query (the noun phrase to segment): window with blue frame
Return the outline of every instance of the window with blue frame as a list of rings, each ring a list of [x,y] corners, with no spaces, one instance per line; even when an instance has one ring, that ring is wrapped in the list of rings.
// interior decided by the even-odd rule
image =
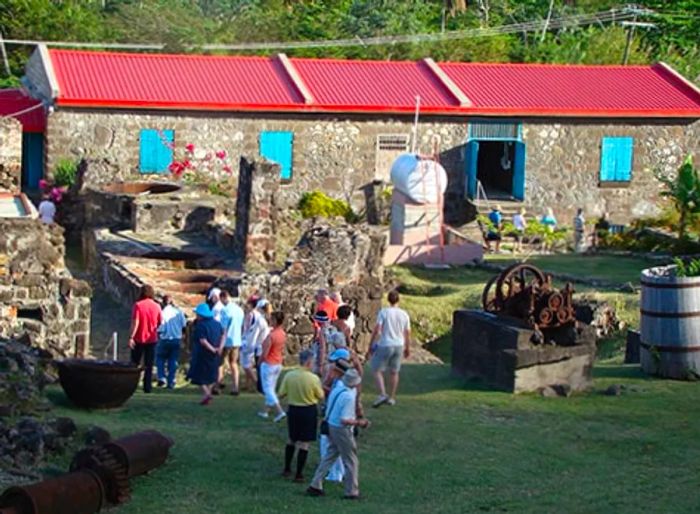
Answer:
[[[139,168],[141,173],[166,173],[173,160],[173,155],[172,144],[174,141],[174,130],[142,129],[140,133],[140,153]]]
[[[633,150],[634,142],[632,137],[603,137],[601,147],[600,183],[619,182],[630,182],[631,180],[633,157]]]

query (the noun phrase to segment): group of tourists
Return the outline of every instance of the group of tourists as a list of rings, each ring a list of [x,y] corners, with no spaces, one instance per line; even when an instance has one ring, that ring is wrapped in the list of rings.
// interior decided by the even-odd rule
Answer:
[[[595,225],[595,229],[591,234],[587,234],[583,208],[578,208],[573,219],[574,250],[578,253],[584,252],[588,246],[588,236],[592,237],[593,247],[599,241],[604,233],[610,231],[610,225],[607,212],[602,216]],[[484,237],[488,251],[500,253],[500,245],[503,237],[504,221],[501,206],[497,204],[493,206],[488,216],[489,224]],[[520,208],[512,217],[513,231],[509,234],[515,239],[514,253],[522,253],[523,249],[522,245],[528,225],[525,208]],[[547,208],[544,214],[540,217],[539,221],[550,232],[554,232],[558,225],[557,220],[551,208]],[[542,251],[552,250],[545,239],[539,242]],[[495,248],[491,247],[493,243]]]
[[[395,405],[402,358],[410,356],[410,318],[399,306],[399,294],[395,290],[388,294],[389,306],[380,311],[371,338],[369,352],[359,355],[353,340],[355,321],[353,309],[342,301],[340,294],[321,289],[316,292],[312,321],[314,329],[313,337],[298,355],[299,366],[286,373],[280,382],[286,347],[285,318],[281,311],[274,311],[267,299],[252,295],[241,308],[228,292],[212,287],[205,300],[194,309],[196,318],[190,330],[191,356],[187,377],[192,384],[200,386],[202,391],[201,405],[209,405],[214,396],[226,390],[224,382],[227,367],[232,379],[230,394],[239,395],[239,363],[244,371],[246,389],[256,389],[264,395],[264,405],[257,415],[278,422],[287,418],[288,436],[284,454],[283,476],[292,477],[292,463],[296,454],[295,482],[306,482],[303,473],[311,443],[319,437],[321,460],[306,493],[312,496],[323,496],[323,480],[343,481],[346,499],[359,499],[359,466],[356,441],[357,429],[370,426],[364,414],[361,398],[364,360],[369,360],[379,393],[371,406]],[[153,287],[144,285],[140,299],[133,306],[129,344],[132,362],[144,365],[143,390],[151,393],[153,367],[155,362],[158,386],[174,389],[181,342],[188,322],[182,310],[175,306],[171,297],[165,296],[161,305],[155,301]],[[319,427],[319,406],[324,406],[322,420]],[[385,374],[388,370],[389,389],[385,383]],[[287,410],[283,409],[280,399],[286,400]]]

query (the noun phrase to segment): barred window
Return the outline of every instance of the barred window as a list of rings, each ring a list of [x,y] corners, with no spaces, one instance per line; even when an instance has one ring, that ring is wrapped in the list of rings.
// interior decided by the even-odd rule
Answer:
[[[378,134],[376,141],[376,152],[375,175],[375,179],[389,181],[390,177],[391,166],[396,158],[401,154],[409,151],[410,136],[406,134]]]
[[[470,122],[469,127],[469,138],[480,140],[507,140],[520,139],[520,123],[496,122],[476,122]]]

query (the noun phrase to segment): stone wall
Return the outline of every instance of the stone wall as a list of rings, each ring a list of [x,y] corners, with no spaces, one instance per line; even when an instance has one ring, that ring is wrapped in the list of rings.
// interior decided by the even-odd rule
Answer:
[[[8,191],[15,192],[20,190],[21,184],[22,140],[22,127],[20,122],[13,118],[0,118],[0,191]]]
[[[363,116],[242,114],[189,113],[185,114],[133,111],[59,110],[49,116],[47,132],[47,161],[49,170],[60,157],[88,156],[111,164],[95,179],[106,182],[141,179],[138,169],[140,128],[174,129],[176,147],[181,150],[188,142],[209,150],[225,149],[232,156],[257,156],[260,131],[278,130],[294,132],[292,180],[280,185],[276,200],[279,207],[295,205],[303,192],[319,189],[332,196],[349,200],[358,211],[365,208],[365,186],[374,180],[377,158],[376,141],[379,134],[411,134],[412,116],[383,118]],[[524,119],[523,138],[527,145],[526,168],[526,204],[538,211],[547,206],[552,206],[559,217],[568,221],[577,206],[582,206],[592,216],[609,210],[615,223],[654,212],[659,188],[650,171],[657,167],[673,170],[688,152],[700,157],[700,122],[661,120],[602,121],[598,120]],[[474,215],[464,201],[465,149],[469,118],[423,116],[419,129],[418,152],[430,153],[434,136],[440,137],[441,161],[449,173],[446,209],[447,222],[459,224]],[[602,136],[633,136],[635,141],[632,183],[628,187],[607,188],[599,186],[600,150]]]
[[[236,223],[234,235],[234,249],[242,258],[246,262],[270,266],[275,263],[276,237],[278,210],[276,198],[280,185],[279,166],[265,161],[257,162],[251,162],[241,156],[240,163],[238,189],[236,205]]]
[[[73,278],[64,263],[64,245],[63,230],[57,226],[47,226],[34,219],[0,219],[0,309],[0,337],[25,337],[32,346],[49,351],[54,357],[84,355],[89,351],[90,324],[91,308],[90,303],[91,289],[87,283]]]
[[[526,170],[526,202],[535,208],[537,214],[550,205],[564,223],[570,224],[577,207],[583,207],[589,218],[609,211],[613,223],[628,223],[630,219],[657,214],[660,184],[654,177],[654,170],[659,169],[666,173],[674,173],[687,154],[693,154],[697,163],[700,159],[700,123],[669,122],[646,120],[638,123],[624,122],[599,123],[582,121],[564,124],[552,122],[529,122],[523,125],[523,138],[527,145]],[[632,177],[630,184],[614,187],[601,186],[599,182],[600,159],[602,138],[607,136],[630,136],[634,138]]]
[[[351,200],[357,209],[364,208],[363,186],[375,178],[377,136],[381,134],[411,134],[413,116],[370,120],[360,117],[339,118],[323,114],[301,115],[187,113],[183,114],[128,111],[96,111],[59,109],[48,117],[46,153],[49,170],[62,157],[86,156],[115,164],[107,167],[99,179],[108,182],[139,179],[139,135],[142,128],[171,129],[175,131],[175,144],[180,152],[187,143],[212,151],[223,149],[233,156],[249,156],[253,158],[259,155],[259,135],[261,131],[293,131],[293,168],[291,181],[281,185],[277,199],[280,207],[295,206],[303,192],[319,189],[335,197]],[[425,120],[421,122],[419,151],[429,152],[434,134],[440,135],[442,148],[456,147],[466,138],[467,128],[463,120]]]
[[[240,294],[244,297],[257,292],[269,299],[274,309],[283,311],[286,316],[286,328],[288,336],[287,354],[290,359],[301,349],[311,344],[313,333],[311,319],[316,289],[322,287],[341,292],[344,301],[354,309],[356,317],[354,340],[355,348],[362,354],[366,353],[383,293],[383,269],[382,260],[386,245],[386,238],[381,231],[366,225],[342,225],[317,224],[304,233],[299,243],[289,254],[287,267],[279,274],[249,274],[242,277],[239,287]]]

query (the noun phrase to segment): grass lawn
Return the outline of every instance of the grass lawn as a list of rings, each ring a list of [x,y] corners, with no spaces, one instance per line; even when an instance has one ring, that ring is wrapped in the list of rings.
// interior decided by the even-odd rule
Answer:
[[[49,395],[59,404],[57,414],[70,415],[81,425],[96,423],[119,435],[146,428],[155,428],[176,439],[168,463],[148,476],[133,480],[133,500],[118,511],[122,513],[187,513],[280,512],[449,513],[476,512],[697,512],[700,508],[696,477],[700,476],[700,427],[697,404],[698,384],[645,379],[633,368],[604,364],[597,369],[596,389],[615,382],[635,386],[637,390],[616,398],[593,393],[565,399],[518,396],[486,390],[450,377],[449,366],[409,365],[404,368],[399,404],[368,412],[375,424],[359,438],[363,501],[356,504],[341,500],[341,486],[327,484],[327,498],[306,498],[303,486],[279,478],[286,427],[255,417],[261,396],[219,397],[207,408],[196,405],[198,396],[193,388],[145,395],[139,392],[124,408],[110,412],[80,412],[66,406],[61,391],[53,387]],[[310,475],[318,459],[315,445],[306,474]]]
[[[697,403],[700,384],[645,378],[635,366],[622,366],[613,348],[610,359],[595,365],[595,390],[566,399],[501,393],[452,377],[448,365],[404,365],[398,405],[367,412],[374,425],[359,438],[362,502],[354,503],[341,500],[342,491],[339,485],[327,484],[327,498],[308,498],[303,494],[305,487],[279,478],[287,427],[255,417],[262,400],[261,395],[220,396],[206,409],[197,405],[198,395],[194,387],[136,395],[123,409],[107,412],[81,412],[68,407],[62,392],[54,386],[48,393],[57,405],[56,415],[70,415],[81,425],[98,424],[118,435],[153,427],[173,437],[176,443],[165,466],[133,482],[133,498],[119,513],[229,513],[236,512],[347,513],[408,513],[523,512],[581,513],[700,512],[697,478],[700,474],[700,410]],[[433,348],[448,360],[450,352],[450,319],[455,307],[477,307],[483,285],[492,273],[464,268],[441,271],[402,267],[392,270],[402,285],[402,304],[412,315],[416,333],[424,340],[438,338]],[[634,323],[638,295],[604,291],[594,293],[615,303],[622,318]],[[598,393],[611,384],[626,384],[628,392],[616,398]],[[310,477],[319,457],[315,445],[306,472]],[[366,379],[366,403],[374,397],[373,385]]]
[[[628,282],[639,284],[641,270],[662,263],[654,263],[640,258],[608,255],[589,255],[555,254],[553,255],[534,255],[527,259],[528,262],[544,270],[556,273],[565,273],[586,278],[605,280],[609,282],[623,284]],[[512,255],[502,254],[498,255],[485,255],[486,262],[492,262],[498,264],[510,264],[521,260]]]

